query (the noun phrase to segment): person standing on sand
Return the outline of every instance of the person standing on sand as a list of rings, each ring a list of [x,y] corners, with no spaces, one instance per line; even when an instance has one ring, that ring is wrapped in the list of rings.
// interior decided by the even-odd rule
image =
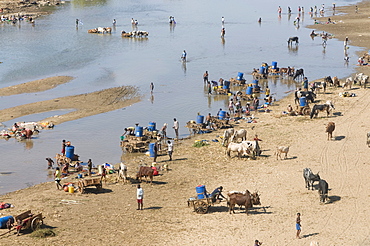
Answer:
[[[87,163],[89,164],[87,164],[88,166],[88,175],[91,176],[92,176],[92,161],[90,158]]]
[[[61,177],[61,173],[59,167],[56,167],[56,170],[54,174],[55,180],[55,181],[56,184],[58,191],[60,186],[61,190],[63,188],[61,184],[60,185]]]
[[[296,224],[296,228],[297,232],[296,234],[296,238],[298,239],[302,238],[300,237],[301,229],[301,224],[300,213],[297,213]]]
[[[168,160],[171,161],[172,161],[173,145],[173,143],[169,140],[167,141],[168,149],[168,154],[170,159]]]
[[[138,206],[137,210],[143,210],[143,200],[144,192],[140,185],[138,185],[137,188],[137,200]]]
[[[106,179],[107,171],[104,164],[102,164],[102,168],[101,181],[104,179],[104,183],[106,184]]]
[[[164,139],[168,138],[167,137],[166,133],[167,127],[167,125],[169,124],[165,123],[164,124],[160,131],[161,131],[161,133]]]
[[[179,135],[179,134],[178,130],[179,132],[179,123],[175,117],[174,119],[174,124],[173,128],[175,132],[176,138],[177,140]]]

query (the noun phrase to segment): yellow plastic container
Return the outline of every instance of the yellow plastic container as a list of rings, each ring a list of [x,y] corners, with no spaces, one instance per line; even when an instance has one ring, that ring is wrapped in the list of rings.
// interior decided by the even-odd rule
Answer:
[[[74,193],[74,186],[69,186],[68,189],[69,193]]]

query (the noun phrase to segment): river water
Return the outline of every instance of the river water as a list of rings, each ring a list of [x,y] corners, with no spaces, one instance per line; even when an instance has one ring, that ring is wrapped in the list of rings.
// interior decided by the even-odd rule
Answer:
[[[1,43],[0,86],[4,87],[52,76],[62,75],[75,76],[73,81],[48,91],[0,98],[0,109],[71,95],[91,92],[116,86],[133,85],[139,87],[144,100],[126,108],[61,124],[50,130],[43,130],[40,135],[28,141],[18,142],[14,139],[0,141],[1,156],[0,171],[0,195],[38,183],[52,180],[52,171],[47,170],[46,157],[53,157],[60,152],[62,139],[70,140],[81,160],[92,159],[95,165],[106,162],[115,163],[126,158],[119,146],[119,138],[124,127],[131,126],[135,123],[145,126],[151,121],[155,121],[159,129],[165,122],[169,124],[168,136],[175,136],[172,127],[174,116],[180,121],[180,135],[185,137],[188,133],[184,123],[195,118],[198,112],[204,115],[217,112],[219,108],[226,108],[228,97],[206,95],[201,76],[208,69],[210,80],[227,79],[237,76],[238,72],[243,72],[248,83],[253,79],[249,74],[253,68],[259,68],[262,62],[277,61],[279,67],[303,67],[309,81],[329,75],[341,77],[347,76],[354,71],[353,67],[357,60],[355,54],[359,48],[351,46],[349,50],[350,62],[347,67],[343,60],[343,42],[331,38],[326,48],[322,47],[320,37],[313,40],[309,37],[310,30],[303,27],[314,22],[308,14],[310,5],[305,6],[305,12],[302,16],[300,28],[293,24],[298,8],[304,1],[290,0],[282,2],[283,14],[278,17],[276,0],[257,1],[234,1],[154,0],[133,1],[111,0],[76,0],[55,8],[52,14],[37,19],[34,26],[29,23],[14,24],[0,23]],[[285,92],[296,89],[296,83],[285,79],[276,78],[266,81],[277,100],[284,97]],[[121,30],[132,31],[131,18],[138,19],[138,29],[150,32],[148,39],[121,38]],[[9,127],[16,121],[38,121],[50,116],[64,114],[71,109],[27,116],[2,123]],[[118,22],[111,35],[88,34],[86,30],[102,26],[112,26],[113,18]],[[325,16],[340,19],[332,16],[332,1],[323,0],[316,3],[319,9],[323,2],[326,8]],[[291,36],[300,36],[300,45],[288,48],[286,40]],[[225,16],[225,39],[220,38],[221,16]],[[179,59],[184,48],[188,55],[188,61],[184,64]],[[176,26],[170,26],[167,19],[171,14],[177,21]],[[357,3],[349,1],[336,1],[336,6]],[[151,81],[155,84],[154,95],[150,95],[149,85]],[[292,8],[293,14],[286,14],[288,5]],[[77,29],[75,24],[77,18],[82,20]],[[262,23],[256,21],[261,17]]]

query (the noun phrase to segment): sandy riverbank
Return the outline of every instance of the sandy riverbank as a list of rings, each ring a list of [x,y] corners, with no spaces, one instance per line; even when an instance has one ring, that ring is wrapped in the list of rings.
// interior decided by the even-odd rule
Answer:
[[[141,98],[136,87],[130,86],[122,86],[107,89],[86,94],[75,95],[27,104],[1,110],[0,111],[0,122],[4,122],[10,120],[26,115],[52,111],[57,110],[70,109],[72,112],[45,119],[39,119],[39,121],[47,121],[52,122],[56,125],[65,122],[115,110],[131,105],[141,100]],[[19,94],[32,93],[43,91],[57,87],[57,86],[71,81],[74,78],[67,76],[57,76],[54,77],[38,80],[0,89],[0,96],[7,96]]]
[[[130,245],[146,244],[155,245],[226,245],[243,244],[252,245],[256,238],[266,245],[308,245],[312,241],[317,241],[322,245],[370,245],[370,226],[368,205],[370,201],[370,195],[367,185],[370,153],[366,143],[366,134],[369,130],[368,123],[370,96],[370,90],[356,86],[351,90],[358,96],[343,98],[337,95],[343,88],[329,88],[327,92],[318,95],[317,102],[322,103],[328,100],[334,101],[336,109],[328,119],[321,112],[317,118],[281,116],[281,111],[286,109],[287,104],[293,104],[293,95],[288,96],[274,105],[271,113],[256,113],[257,123],[234,122],[234,127],[247,129],[249,141],[257,133],[261,139],[262,156],[256,160],[229,158],[225,155],[225,150],[219,143],[210,141],[210,145],[200,148],[191,147],[195,139],[212,140],[223,134],[222,130],[207,134],[195,136],[191,139],[182,141],[175,145],[173,161],[169,162],[167,156],[158,157],[159,164],[168,163],[171,170],[156,177],[153,185],[143,184],[145,195],[143,211],[136,211],[136,189],[134,185],[115,184],[113,176],[104,187],[103,192],[97,193],[93,188],[86,194],[71,194],[56,190],[54,183],[46,183],[0,196],[0,202],[8,202],[15,205],[13,209],[1,210],[2,216],[18,214],[30,208],[34,212],[42,212],[45,217],[44,223],[57,233],[56,237],[44,239],[34,239],[26,235],[17,237],[12,234],[1,239],[3,244],[32,245],[115,245],[124,243]],[[228,214],[225,202],[210,208],[210,213],[203,215],[196,214],[185,204],[188,198],[195,195],[195,187],[200,184],[205,184],[209,191],[222,184],[225,190],[260,190],[262,206],[251,209],[249,217],[237,209],[235,215]],[[317,192],[305,189],[301,170],[308,166],[329,183],[330,204],[320,205]],[[152,160],[146,156],[128,156],[126,160],[129,168],[128,173],[133,177],[141,160],[148,164]],[[281,145],[291,146],[287,160],[277,161],[274,155],[275,148]],[[295,215],[299,211],[302,215],[302,240],[295,239]],[[333,141],[326,141],[325,124],[330,121],[337,123]],[[324,29],[330,25],[322,25],[323,30],[333,33],[338,37],[343,34],[338,22],[336,31]],[[73,200],[77,203],[65,204],[62,200]],[[349,36],[353,46],[356,39]],[[85,162],[87,157],[81,156]]]

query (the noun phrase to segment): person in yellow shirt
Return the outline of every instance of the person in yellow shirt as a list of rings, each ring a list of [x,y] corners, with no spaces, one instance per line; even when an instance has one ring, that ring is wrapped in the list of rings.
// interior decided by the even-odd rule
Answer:
[[[61,177],[61,172],[59,167],[56,167],[56,170],[54,174],[55,178],[55,181],[58,191],[60,186],[61,190],[63,188],[61,184],[60,185]]]

